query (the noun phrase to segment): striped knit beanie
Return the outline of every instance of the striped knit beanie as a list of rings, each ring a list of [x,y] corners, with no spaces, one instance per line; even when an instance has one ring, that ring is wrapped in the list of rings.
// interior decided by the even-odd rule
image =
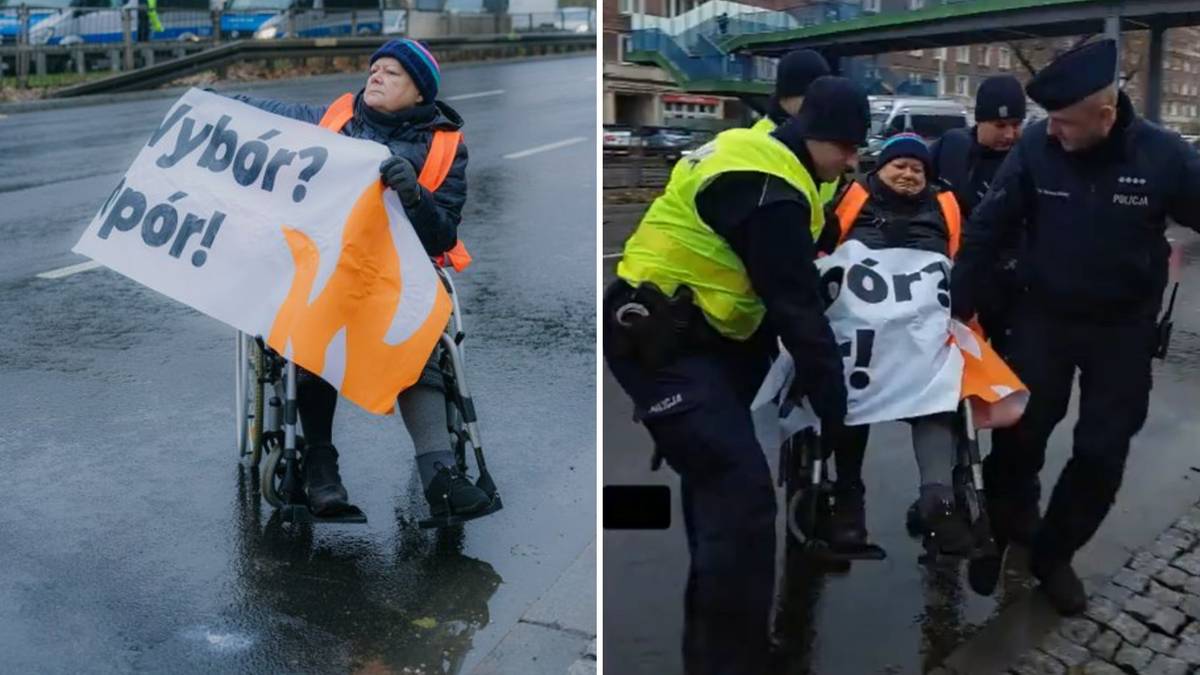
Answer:
[[[883,144],[878,160],[878,167],[881,168],[893,160],[902,157],[914,158],[920,161],[924,166],[926,174],[930,174],[932,170],[932,156],[923,138],[917,134],[905,132],[892,136]]]
[[[387,42],[374,53],[370,60],[371,65],[381,57],[391,57],[397,59],[416,85],[425,103],[432,103],[436,98],[440,84],[440,68],[434,56],[421,43],[408,39],[394,39]]]

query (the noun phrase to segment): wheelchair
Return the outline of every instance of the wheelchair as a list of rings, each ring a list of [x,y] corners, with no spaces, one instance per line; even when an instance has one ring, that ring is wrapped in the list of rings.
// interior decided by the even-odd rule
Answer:
[[[321,518],[309,513],[303,482],[304,441],[298,415],[296,385],[297,367],[266,345],[261,338],[238,331],[235,352],[235,409],[236,439],[239,462],[250,471],[251,480],[263,498],[280,513],[284,522],[315,522],[366,523],[366,516],[359,509],[331,518]],[[422,529],[449,527],[499,511],[503,506],[499,493],[486,465],[477,416],[466,378],[463,342],[465,338],[459,301],[449,274],[438,266],[437,272],[452,301],[452,314],[435,349],[436,363],[444,382],[447,430],[457,469],[466,476],[468,447],[472,450],[478,471],[475,483],[492,500],[484,510],[464,516],[451,513],[418,521]]]
[[[837,566],[843,566],[852,560],[881,560],[886,558],[886,550],[874,544],[850,551],[837,551],[830,544],[830,520],[834,507],[834,486],[828,469],[833,448],[823,441],[813,428],[807,428],[796,433],[781,446],[778,485],[785,488],[787,537],[789,545],[818,560]],[[970,524],[973,543],[965,558],[972,559],[995,555],[997,550],[984,500],[982,466],[976,430],[970,405],[964,400],[956,413],[960,428],[955,450],[957,460],[952,474],[956,509]],[[911,509],[906,524],[910,535],[923,538],[924,552],[918,561],[923,564],[935,564],[945,559],[960,559],[965,556],[955,556],[942,552],[922,530]]]

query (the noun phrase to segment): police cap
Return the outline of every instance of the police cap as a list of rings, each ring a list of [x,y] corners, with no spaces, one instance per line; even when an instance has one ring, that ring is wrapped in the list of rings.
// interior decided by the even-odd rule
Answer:
[[[1026,91],[1031,99],[1048,111],[1056,111],[1074,104],[1114,83],[1117,58],[1117,44],[1113,39],[1107,38],[1077,47],[1063,54],[1040,71],[1026,86]]]

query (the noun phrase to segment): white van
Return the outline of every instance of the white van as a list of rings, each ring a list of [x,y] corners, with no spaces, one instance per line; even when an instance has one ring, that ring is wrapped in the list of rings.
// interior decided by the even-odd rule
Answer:
[[[964,128],[970,125],[970,112],[965,104],[951,99],[934,98],[880,96],[870,96],[871,124],[867,146],[860,154],[860,170],[866,172],[873,169],[882,145],[886,139],[899,133],[908,132],[918,134],[931,143],[951,129]]]
[[[929,140],[935,140],[950,129],[968,126],[969,113],[965,104],[954,100],[938,98],[905,98],[885,96],[872,96],[870,100],[872,125],[871,136],[885,137],[904,132],[913,132]]]

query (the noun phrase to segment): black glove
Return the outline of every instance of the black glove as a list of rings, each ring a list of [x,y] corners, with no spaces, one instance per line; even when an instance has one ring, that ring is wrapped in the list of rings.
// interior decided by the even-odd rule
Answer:
[[[847,411],[848,396],[844,379],[839,376],[830,378],[809,388],[807,396],[814,413],[821,419],[823,436],[828,431],[835,431],[843,426]]]
[[[396,191],[402,204],[406,209],[410,209],[420,202],[422,194],[415,169],[407,159],[398,156],[394,156],[381,163],[380,170],[382,178],[388,187]]]
[[[976,314],[976,309],[973,302],[971,302],[961,294],[957,296],[951,295],[951,313],[952,317],[964,323],[969,322]]]
[[[951,316],[965,323],[973,318],[977,310],[976,289],[970,286],[965,273],[965,268],[956,267],[951,271],[950,288]]]
[[[837,247],[841,238],[841,230],[838,218],[830,206],[826,206],[827,211],[825,224],[822,229],[815,243],[817,253],[832,254]]]

